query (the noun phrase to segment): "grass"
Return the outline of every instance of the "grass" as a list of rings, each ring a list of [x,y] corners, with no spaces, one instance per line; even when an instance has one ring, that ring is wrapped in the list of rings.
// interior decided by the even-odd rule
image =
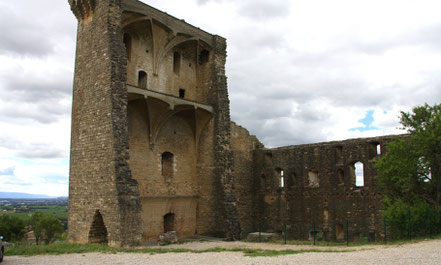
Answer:
[[[21,256],[50,255],[84,253],[96,252],[103,253],[143,253],[148,254],[179,253],[200,253],[223,252],[242,252],[245,256],[254,257],[262,256],[269,257],[285,255],[292,255],[304,253],[335,253],[356,251],[350,248],[346,249],[308,249],[292,250],[288,249],[282,250],[255,249],[247,248],[213,248],[201,250],[194,250],[182,248],[161,248],[141,247],[133,248],[111,247],[106,245],[96,244],[72,244],[65,241],[59,241],[50,245],[36,245],[24,246],[18,245],[6,248],[5,255],[10,256],[16,255]],[[388,245],[397,245],[420,242],[427,239],[427,237],[416,238],[411,241],[407,240],[400,240],[388,241]],[[350,246],[375,245],[384,244],[381,242],[350,242]],[[329,242],[322,241],[316,246],[345,246],[347,243]],[[311,241],[288,241],[288,245],[311,245]],[[441,234],[433,237],[435,239],[441,239]],[[274,244],[283,244],[283,241],[279,241]]]
[[[10,256],[24,256],[47,255],[72,254],[77,253],[88,253],[92,252],[109,253],[139,253],[152,254],[175,253],[200,253],[223,252],[241,252],[246,256],[254,257],[259,256],[272,256],[289,255],[310,252],[346,252],[350,250],[319,250],[315,249],[309,250],[267,250],[259,249],[237,248],[227,249],[229,248],[213,248],[201,250],[195,250],[180,248],[118,248],[97,244],[73,244],[65,242],[59,242],[49,245],[14,246],[6,249],[5,255]]]

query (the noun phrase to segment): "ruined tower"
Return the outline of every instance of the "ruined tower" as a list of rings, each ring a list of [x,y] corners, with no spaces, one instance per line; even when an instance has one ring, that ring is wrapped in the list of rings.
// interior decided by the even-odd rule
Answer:
[[[69,0],[69,4],[78,21],[77,45],[73,97],[71,155],[69,195],[69,240],[73,242],[100,242],[115,245],[135,244],[144,241],[154,240],[162,233],[175,229],[180,236],[205,235],[222,235],[232,239],[236,238],[239,229],[233,183],[229,103],[225,73],[226,43],[224,38],[210,34],[136,0]]]

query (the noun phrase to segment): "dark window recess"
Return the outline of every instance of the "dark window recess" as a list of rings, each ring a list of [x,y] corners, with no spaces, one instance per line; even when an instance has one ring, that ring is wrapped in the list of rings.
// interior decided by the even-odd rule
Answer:
[[[123,39],[123,41],[125,45],[126,50],[127,60],[130,60],[131,58],[131,50],[132,42],[132,38],[129,34],[125,33]]]
[[[143,71],[139,71],[138,74],[138,87],[145,89],[147,89],[147,73]]]
[[[173,57],[173,69],[174,73],[179,74],[180,70],[181,60],[181,56],[179,52],[174,52]]]
[[[336,163],[339,164],[343,164],[344,160],[343,162],[343,147],[341,146],[337,146],[335,152],[336,150]]]
[[[173,165],[174,161],[174,156],[172,153],[168,152],[164,152],[161,156],[161,160],[162,174],[164,177],[166,181],[168,181],[173,177],[174,173]]]
[[[92,224],[90,228],[89,235],[89,243],[93,243],[106,244],[108,243],[107,235],[108,236],[107,230],[102,216],[99,210],[96,210],[93,219]]]
[[[179,89],[179,97],[181,98],[185,98],[185,89],[181,89],[183,88]]]
[[[199,59],[199,64],[201,65],[208,62],[209,58],[209,51],[207,50],[203,50],[200,52]]]
[[[171,213],[167,213],[169,214],[164,215],[164,233],[165,233],[176,230],[174,228],[174,224],[175,214]]]

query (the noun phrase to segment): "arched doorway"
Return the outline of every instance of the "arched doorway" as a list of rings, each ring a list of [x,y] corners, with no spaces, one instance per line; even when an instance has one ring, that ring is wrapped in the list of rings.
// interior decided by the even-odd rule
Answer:
[[[108,243],[107,234],[107,230],[103,220],[103,218],[99,210],[96,210],[89,233],[89,243],[95,243],[106,244]]]
[[[175,231],[174,224],[174,222],[175,214],[171,213],[167,213],[169,214],[164,215],[164,233],[166,233],[170,231]]]

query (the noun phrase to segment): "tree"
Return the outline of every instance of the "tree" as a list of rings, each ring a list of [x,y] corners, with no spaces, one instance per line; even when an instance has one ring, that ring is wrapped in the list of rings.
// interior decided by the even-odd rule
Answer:
[[[441,205],[441,105],[430,106],[426,105],[414,107],[410,113],[401,112],[400,124],[408,131],[409,135],[395,138],[386,145],[386,153],[379,158],[375,164],[378,174],[378,187],[384,193],[384,198],[383,202],[385,207],[384,214],[391,223],[396,223],[396,230],[405,229],[407,222],[400,219],[404,218],[403,213],[411,212],[416,223],[430,223],[417,220],[427,218],[426,214],[431,208],[432,214],[433,222],[441,222],[439,217]]]
[[[34,234],[36,241],[37,246],[40,242],[41,238],[40,238],[42,233],[39,232],[38,234],[35,230],[35,229],[37,226],[37,224],[39,221],[43,216],[44,215],[40,212],[34,212],[29,220],[29,225],[31,226],[34,231]]]
[[[24,228],[25,226],[23,221],[19,218],[15,216],[4,214],[5,215],[0,215],[0,235],[3,236],[5,241],[10,241],[14,242],[19,241],[24,237],[25,232]]]
[[[58,219],[51,215],[45,216],[40,214],[35,216],[34,221],[35,222],[33,228],[37,243],[38,245],[42,240],[46,244],[50,244],[62,234],[64,230],[64,226]]]

